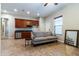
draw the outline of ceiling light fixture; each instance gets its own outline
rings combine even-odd
[[[47,6],[48,4],[49,3],[45,3],[44,6]]]
[[[30,11],[27,11],[27,14],[30,14]]]
[[[15,9],[13,10],[16,12],[19,10]]]

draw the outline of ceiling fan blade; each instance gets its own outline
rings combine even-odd
[[[58,3],[54,3],[54,5],[58,5]]]
[[[47,6],[48,3],[45,3],[44,6]]]

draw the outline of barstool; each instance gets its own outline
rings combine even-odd
[[[31,38],[25,38],[25,47],[27,42],[27,45],[29,45],[31,40]]]

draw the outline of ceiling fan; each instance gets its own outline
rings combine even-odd
[[[48,4],[49,3],[45,3],[44,6],[47,6]]]
[[[45,2],[44,7],[48,5],[48,3],[46,3]],[[58,5],[58,3],[54,3],[54,5]]]

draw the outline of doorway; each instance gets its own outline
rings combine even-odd
[[[4,39],[8,38],[8,18],[2,18],[2,39]]]

